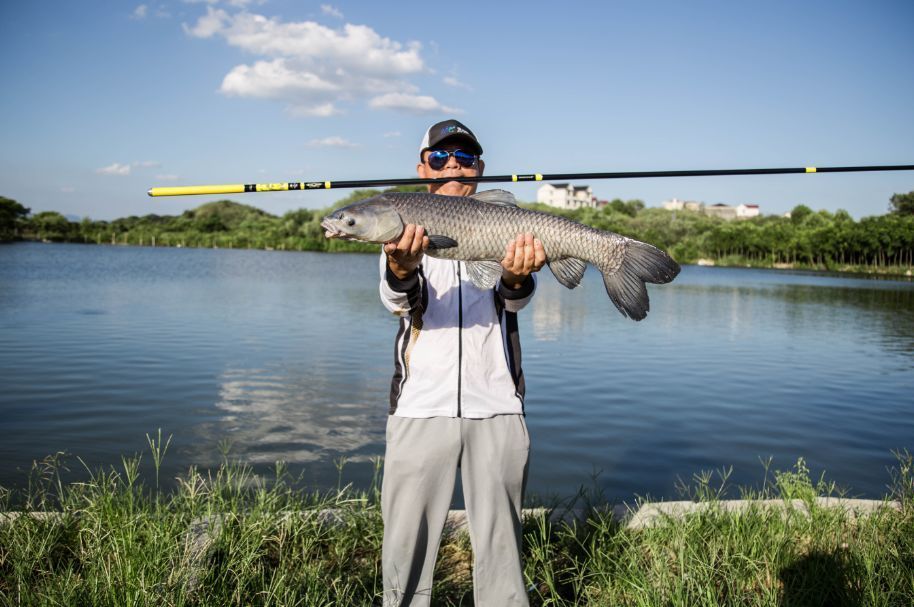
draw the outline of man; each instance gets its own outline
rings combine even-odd
[[[523,407],[524,388],[516,313],[528,303],[535,289],[533,274],[546,263],[542,243],[531,234],[521,234],[506,245],[501,284],[485,291],[471,284],[464,263],[424,256],[429,243],[422,226],[407,225],[399,241],[385,244],[381,258],[380,298],[387,308],[400,317],[390,401],[382,494],[384,533],[382,556],[385,605],[429,605],[433,570],[454,487],[456,471],[460,468],[474,558],[474,599],[477,606],[528,605],[520,558],[522,497],[526,479],[529,445]],[[447,196],[471,196],[477,186],[445,179],[483,175],[482,147],[470,129],[453,119],[430,126],[420,146],[419,178],[443,178],[443,182],[428,186],[431,193]]]

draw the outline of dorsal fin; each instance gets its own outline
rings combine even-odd
[[[470,197],[483,202],[503,206],[517,206],[516,200],[513,194],[507,191],[499,189],[494,189],[492,190],[488,190],[474,194]]]

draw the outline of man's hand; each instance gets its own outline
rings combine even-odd
[[[532,273],[540,270],[546,262],[546,256],[542,242],[530,233],[518,235],[516,239],[509,242],[506,247],[506,254],[502,262],[503,269],[502,280],[506,287],[513,289],[519,289],[526,278]]]
[[[429,244],[429,239],[425,235],[423,227],[412,224],[407,224],[399,241],[386,243],[383,248],[387,258],[389,268],[399,280],[404,280],[418,267]]]

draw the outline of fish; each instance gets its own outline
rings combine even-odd
[[[490,289],[496,285],[502,274],[501,264],[507,243],[522,233],[531,233],[542,242],[546,256],[546,262],[558,282],[571,290],[580,284],[588,263],[596,267],[602,274],[607,295],[621,314],[636,321],[644,319],[650,309],[646,283],[662,284],[671,282],[680,272],[680,267],[667,253],[652,245],[611,232],[591,227],[560,216],[519,207],[511,192],[496,189],[480,192],[468,197],[418,193],[386,192],[338,209],[324,217],[321,224],[327,237],[381,244],[399,240],[406,224],[422,225],[429,239],[427,255],[439,258],[464,261],[471,281],[479,288]]]

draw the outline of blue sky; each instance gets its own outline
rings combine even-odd
[[[217,197],[148,198],[147,188],[162,185],[413,177],[419,140],[428,124],[452,116],[468,124],[482,141],[489,174],[887,164],[914,164],[914,4],[910,2],[568,2],[564,3],[204,1],[151,0],[146,2],[7,2],[0,4],[0,111],[4,144],[0,148],[0,193],[33,208],[101,219],[148,213],[175,214]],[[599,198],[638,198],[655,207],[668,198],[761,205],[762,213],[783,213],[799,203],[833,211],[843,207],[856,217],[885,213],[892,193],[914,191],[914,172],[900,173],[591,181]],[[324,207],[347,191],[240,194],[231,198],[278,214],[300,207]],[[535,199],[535,184],[509,186],[521,199]]]

